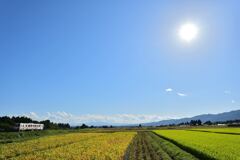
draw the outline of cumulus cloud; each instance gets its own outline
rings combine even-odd
[[[172,92],[174,90],[172,88],[168,88],[164,90],[167,92]]]
[[[25,116],[29,116],[33,118],[34,119],[39,119],[39,116],[34,112],[30,112],[29,115],[25,115]]]
[[[159,121],[164,119],[168,119],[170,117],[165,117],[157,115],[136,114],[120,114],[108,115],[92,114],[78,115],[74,115],[70,113],[64,112],[47,112],[46,114],[42,115],[32,112],[23,115],[26,116],[35,120],[44,120],[48,119],[54,122],[59,123],[69,123],[73,125],[78,124],[86,123],[87,124],[95,124],[99,123],[104,124],[134,124],[150,122]]]
[[[188,96],[184,93],[177,93],[178,96],[184,97]]]

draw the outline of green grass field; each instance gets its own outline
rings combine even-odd
[[[21,132],[0,132],[0,146],[1,144],[10,143],[24,141],[36,138],[39,138],[45,136],[54,135],[70,133],[73,131],[69,130],[45,130],[43,131],[37,131]]]

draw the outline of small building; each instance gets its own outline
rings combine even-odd
[[[19,126],[19,131],[28,130],[43,130],[44,128],[44,124],[30,123],[20,123]]]

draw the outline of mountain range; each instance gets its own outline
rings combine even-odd
[[[177,124],[181,123],[190,122],[192,120],[201,120],[203,123],[207,121],[215,122],[224,121],[240,119],[240,110],[237,110],[233,111],[227,112],[216,114],[205,114],[199,115],[192,117],[188,118],[174,119],[164,120],[156,122],[144,123],[140,125],[144,126],[157,126],[164,125]]]

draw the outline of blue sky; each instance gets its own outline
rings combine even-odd
[[[240,103],[240,74],[239,33],[240,23],[239,2],[231,0],[227,1],[212,0],[190,1],[183,0],[143,1],[136,0],[130,1],[93,0],[89,1],[73,1],[52,0],[34,1],[0,0],[0,7],[0,102],[1,115],[28,115],[40,118],[50,116],[74,117],[80,121],[82,117],[88,115],[86,119],[93,119],[93,115],[101,116],[110,121],[115,117],[121,117],[113,122],[123,122],[130,117],[129,123],[134,118],[134,123],[141,120],[150,121],[168,117],[177,117],[190,116],[205,113],[215,113],[239,109]],[[181,25],[187,22],[191,22],[197,25],[199,29],[199,36],[189,44],[184,43],[179,37],[177,32]],[[82,116],[79,120],[77,116]]]

